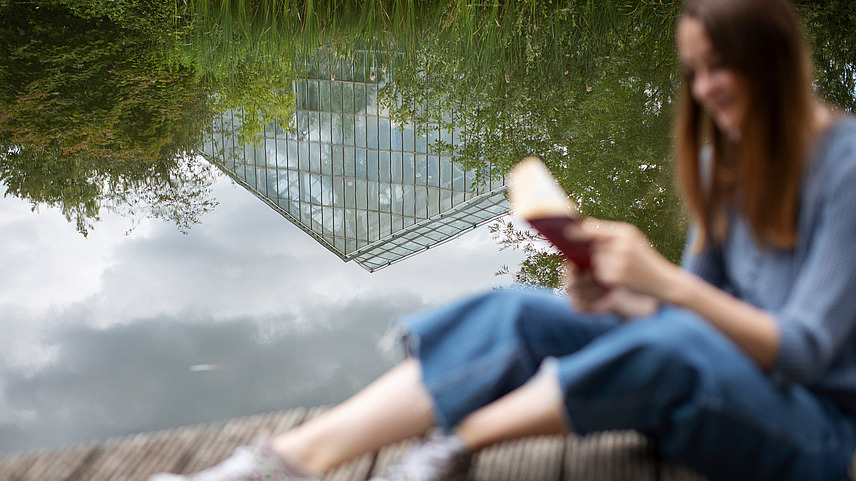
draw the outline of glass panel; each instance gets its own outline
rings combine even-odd
[[[367,178],[371,180],[378,180],[378,152],[374,150],[370,150],[366,152],[367,158]]]
[[[345,235],[347,239],[356,239],[356,211],[352,209],[345,209]]]
[[[339,113],[333,113],[331,117],[331,142],[335,144],[343,144],[342,121],[342,115]]]
[[[427,169],[427,159],[425,155],[418,155],[418,153],[415,157],[415,184],[420,185],[426,185],[428,176]]]
[[[416,139],[416,151],[422,153],[428,153],[427,142],[427,136],[423,133],[421,134],[417,134]]]
[[[411,185],[405,184],[403,187],[403,202],[402,213],[407,216],[411,216],[411,217],[416,215],[416,207],[415,188]]]
[[[318,111],[320,107],[318,87],[318,80],[307,80],[308,94],[307,92],[308,101],[307,110],[314,111]]]
[[[332,150],[333,159],[332,162],[332,175],[344,175],[344,149],[341,147],[333,147]]]
[[[342,84],[342,93],[343,97],[342,102],[342,113],[355,113],[356,111],[354,107],[354,89],[353,84],[349,83]]]
[[[345,181],[345,186],[344,205],[349,208],[353,208],[355,205],[355,181],[350,179]]]
[[[289,171],[281,169],[277,171],[277,192],[279,198],[289,199]]]
[[[331,86],[331,101],[330,110],[333,112],[342,112],[342,106],[343,104],[342,100],[343,92],[342,84],[338,82],[333,82]]]
[[[333,162],[332,147],[328,144],[320,144],[321,158],[321,173],[325,175],[332,175],[333,169]]]
[[[359,178],[366,178],[366,151],[362,149],[358,149],[355,151],[356,157],[356,170],[355,175]]]
[[[331,111],[330,82],[324,81],[319,81],[320,99],[320,110],[323,112],[327,112]]]
[[[415,184],[415,161],[414,154],[410,153],[402,153],[403,173],[403,177],[402,181],[406,184]]]
[[[288,198],[292,200],[298,200],[300,197],[300,184],[299,177],[300,175],[298,171],[289,171],[288,176]]]
[[[296,88],[296,108],[300,110],[307,110],[309,107],[309,101],[307,84],[306,80],[301,79],[295,82]]]
[[[415,185],[415,191],[416,199],[415,204],[416,216],[423,219],[428,217],[428,196],[426,187]]]
[[[427,156],[427,171],[428,185],[436,187],[440,187],[439,162],[439,157],[431,155]]]
[[[404,188],[400,185],[393,185],[391,188],[391,212],[399,216],[403,214]]]
[[[440,209],[444,212],[452,208],[452,191],[444,189],[440,190]]]
[[[391,144],[390,148],[395,151],[399,151],[403,150],[403,132],[396,128],[392,128],[390,133],[391,137]]]
[[[415,152],[415,132],[412,126],[408,125],[403,132],[403,150],[406,152]]]
[[[390,156],[389,152],[385,151],[378,151],[378,179],[382,182],[390,182]]]
[[[391,218],[390,214],[386,213],[380,213],[380,237],[382,238],[387,237],[391,234],[392,230],[391,222]]]
[[[328,143],[332,141],[332,118],[330,113],[324,112],[320,114],[320,138],[321,142],[326,142]]]
[[[328,235],[331,235],[333,232],[333,209],[329,207],[323,207],[322,212],[322,220],[323,232]]]
[[[333,177],[333,204],[337,206],[345,206],[344,191],[344,179],[341,177]]]
[[[319,173],[321,170],[321,161],[320,144],[314,142],[309,144],[310,167],[309,170],[314,173]]]
[[[300,140],[304,140],[308,139],[309,131],[309,113],[305,111],[299,111],[297,114],[297,127],[298,133],[297,138]]]
[[[452,174],[452,178],[453,189],[456,191],[466,191],[465,177],[463,169],[461,169],[460,165],[454,162],[451,162]]]
[[[300,220],[303,225],[309,228],[313,227],[312,226],[312,205],[305,203],[300,203]]]
[[[402,153],[398,152],[392,152],[390,160],[391,168],[391,174],[390,181],[396,183],[403,183],[403,168],[402,164],[403,158]]]
[[[440,186],[447,189],[453,189],[452,180],[452,161],[450,157],[441,157],[439,162],[440,176]]]
[[[354,145],[358,147],[366,147],[366,118],[360,114],[355,117],[355,138]]]
[[[366,104],[366,98],[365,85],[359,84],[354,84],[354,108],[353,112],[357,113],[361,112],[365,112]]]
[[[368,115],[377,115],[377,85],[366,85],[366,108],[365,110]]]
[[[344,209],[340,208],[335,208],[333,212],[333,231],[334,235],[339,236],[344,236]],[[338,249],[338,244],[336,244]]]
[[[364,211],[357,211],[357,238],[363,241],[368,240],[368,219],[367,212],[363,210]]]
[[[361,209],[366,209],[368,200],[367,187],[367,181],[362,179],[356,179],[356,208]]]
[[[355,132],[355,116],[351,115],[343,115],[342,118],[343,126],[342,124],[343,136],[343,144],[347,145],[352,146],[356,145]]]
[[[440,210],[439,201],[440,201],[439,190],[435,188],[428,188],[428,200],[427,204],[428,208],[428,216],[432,217],[439,214]]]
[[[330,206],[333,205],[333,178],[329,176],[323,176],[320,178],[321,184],[321,201],[322,205]]]
[[[306,172],[299,172],[299,183],[300,201],[306,203],[310,202],[310,189],[309,174]]]
[[[311,230],[317,233],[322,232],[323,227],[322,222],[322,207],[314,204],[311,208]]]
[[[355,149],[351,148],[345,148],[343,152],[344,156],[343,162],[344,166],[344,175],[349,176],[356,176],[356,166]]]
[[[308,128],[309,140],[316,142],[320,140],[319,136],[320,124],[320,116],[319,112],[309,112],[309,123]]]
[[[287,165],[289,169],[298,169],[298,142],[295,140],[287,140]]]
[[[377,182],[369,182],[367,190],[367,209],[375,211],[379,209],[379,203],[378,198],[379,190],[379,186]]]
[[[288,164],[287,162],[288,146],[286,140],[276,140],[276,167],[281,168],[287,168]]]
[[[266,174],[266,179],[267,183],[266,190],[268,197],[278,197],[278,178],[276,169],[268,168]]]
[[[367,134],[366,143],[367,147],[373,149],[377,149],[378,147],[379,134],[378,131],[378,118],[373,116],[367,116],[366,121]]]
[[[298,168],[301,170],[309,170],[310,164],[309,143],[302,141],[298,143]]]
[[[379,239],[380,233],[379,218],[379,214],[374,211],[370,211],[367,213],[368,223],[368,241],[375,241]]]
[[[391,185],[387,183],[381,183],[377,186],[379,187],[378,202],[379,205],[378,208],[381,212],[391,212]]]
[[[390,123],[388,118],[379,118],[378,127],[378,148],[384,150],[388,150],[391,148],[390,141]]]
[[[266,161],[266,167],[276,167],[276,155],[277,151],[276,140],[271,137],[265,137],[264,145]]]

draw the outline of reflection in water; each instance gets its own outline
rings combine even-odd
[[[242,145],[237,139],[241,120],[232,112],[226,112],[215,123],[214,135],[205,144],[203,150],[209,160],[213,161],[237,181],[344,260],[353,260],[370,272],[455,237],[508,212],[503,179],[477,180],[472,172],[464,171],[450,156],[437,154],[434,147],[438,141],[452,146],[460,142],[461,133],[442,128],[439,122],[427,120],[419,124],[395,125],[386,109],[379,108],[377,100],[378,74],[372,66],[378,64],[373,54],[363,51],[356,54],[352,62],[312,62],[311,77],[295,80],[296,110],[290,128],[283,128],[276,122],[267,125],[255,145]]]

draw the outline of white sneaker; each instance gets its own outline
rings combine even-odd
[[[438,429],[428,434],[419,444],[410,448],[398,462],[390,467],[383,476],[373,478],[369,481],[441,481],[462,480],[466,477],[470,464],[472,454],[459,436],[444,434]]]
[[[148,481],[319,481],[318,478],[307,473],[302,469],[289,463],[276,454],[266,445],[258,446],[242,446],[237,448],[232,455],[215,466],[191,475],[182,475],[162,473],[152,476]]]

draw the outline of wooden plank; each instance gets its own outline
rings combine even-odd
[[[571,436],[566,450],[564,479],[579,481],[654,481],[658,479],[657,463],[653,455],[654,453],[651,443],[642,435],[632,431],[617,431],[593,434],[583,437]]]
[[[270,415],[258,415],[230,420],[214,426],[202,435],[200,444],[187,461],[182,471],[186,473],[192,473],[214,465],[232,454],[236,447],[260,441],[260,434],[269,434],[273,429],[286,428],[297,424],[303,417],[303,411],[294,411],[286,414],[286,420],[274,413]]]
[[[17,453],[3,456],[0,460],[0,481],[13,481],[21,478],[26,470],[30,469],[35,462],[42,456],[34,453]]]
[[[86,468],[86,466],[99,456],[101,448],[92,444],[59,450],[42,452],[37,460],[25,471],[15,481],[43,481],[47,480],[58,481],[64,481],[72,479],[80,471]]]
[[[477,454],[473,461],[473,465],[470,470],[469,479],[476,481],[541,481],[561,479],[563,459],[566,441],[564,436],[540,436],[502,443],[488,448]]]

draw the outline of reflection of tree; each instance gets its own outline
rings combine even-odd
[[[671,258],[677,259],[683,242],[684,219],[676,205],[670,172],[671,108],[675,66],[671,23],[676,5],[656,5],[636,2],[602,3],[606,6],[574,5],[562,10],[538,5],[540,11],[523,10],[513,21],[518,27],[498,54],[515,61],[486,62],[480,70],[457,69],[453,54],[439,41],[419,51],[416,62],[401,56],[388,87],[380,91],[380,98],[401,121],[421,117],[446,118],[449,127],[460,132],[461,145],[438,144],[466,166],[488,175],[501,175],[515,162],[531,152],[541,156],[586,215],[631,221],[647,232],[655,244]],[[528,256],[515,275],[518,280],[554,285],[560,280],[561,260],[547,249],[537,247],[519,229],[505,225],[495,231],[505,245],[524,247]]]
[[[152,37],[111,19],[112,10],[99,14],[94,7],[75,12],[58,4],[13,3],[0,8],[0,39],[4,68],[0,73],[0,177],[7,187],[7,192],[34,203],[58,206],[84,235],[92,228],[102,207],[171,219],[185,230],[214,204],[205,193],[213,179],[179,161],[183,153],[193,150],[200,131],[210,123],[209,92],[196,82],[190,70],[158,60]],[[139,21],[140,28],[152,28],[148,21]],[[133,18],[125,18],[126,24],[137,25]]]

